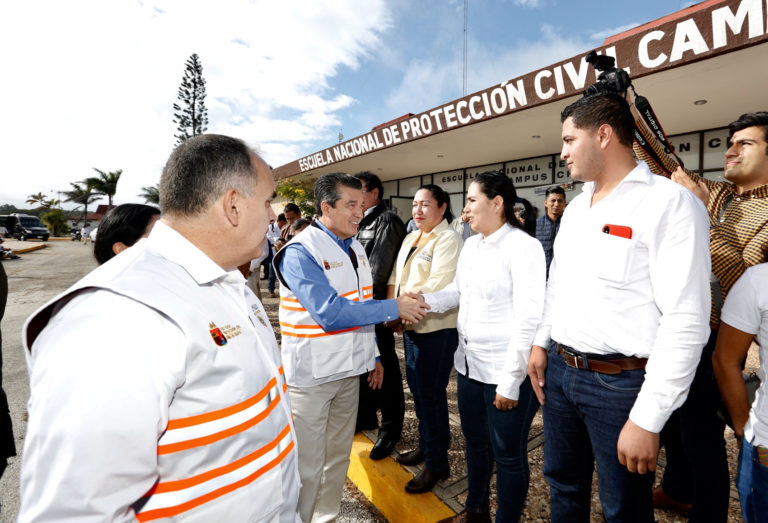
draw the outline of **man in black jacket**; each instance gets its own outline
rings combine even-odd
[[[384,379],[380,390],[372,390],[366,383],[367,375],[361,376],[360,398],[356,430],[372,430],[378,426],[376,411],[381,409],[382,421],[377,440],[370,454],[370,458],[376,460],[386,458],[394,449],[401,436],[404,414],[404,397],[400,365],[395,351],[393,330],[379,323],[375,328],[376,339],[384,371]],[[362,183],[365,215],[359,224],[356,238],[362,244],[369,259],[373,280],[373,298],[379,300],[386,299],[387,283],[406,231],[402,221],[394,211],[389,210],[383,200],[383,187],[379,177],[369,172],[362,172],[355,175]]]

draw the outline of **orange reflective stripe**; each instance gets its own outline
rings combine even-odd
[[[321,325],[316,324],[312,325],[302,325],[290,324],[286,322],[279,322],[280,326],[288,327],[298,329],[322,329]]]
[[[243,457],[229,464],[186,479],[165,482],[156,484],[154,488],[150,490],[145,497],[148,497],[156,493],[160,493],[176,491],[191,487],[233,471],[255,460],[277,446],[280,442],[290,431],[290,425],[286,425],[279,435],[269,443],[250,454]]]
[[[373,286],[367,286],[362,288],[363,291],[369,290],[373,290]]]
[[[277,383],[276,378],[272,378],[256,395],[242,402],[229,407],[207,413],[171,420],[168,423],[166,430],[171,430],[201,424],[223,418],[244,410],[257,403],[264,398]]]
[[[210,444],[226,438],[244,431],[254,426],[266,418],[280,401],[280,397],[278,394],[261,413],[250,420],[225,430],[211,435],[170,444],[158,446],[158,454],[162,455],[176,452]]]
[[[280,305],[281,308],[285,310],[293,311],[306,312],[306,310],[305,308],[297,307],[291,307],[283,305]]]
[[[299,300],[295,298],[285,297],[280,297],[280,307],[286,310],[304,312],[307,310],[305,308],[298,306],[292,306],[283,304],[283,302],[287,302],[291,304],[295,304],[300,305]]]
[[[345,297],[349,296],[358,292],[357,290],[353,290],[346,293],[340,295],[341,297]]]
[[[229,485],[225,486],[185,503],[176,506],[163,509],[158,509],[137,514],[136,517],[138,521],[142,522],[165,518],[173,517],[238,489],[249,484],[282,462],[282,460],[294,449],[294,443],[292,440],[287,447],[273,460],[249,476]]]

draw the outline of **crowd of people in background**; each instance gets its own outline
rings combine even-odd
[[[177,147],[162,173],[159,208],[125,203],[111,210],[99,227],[93,250],[100,267],[36,312],[23,327],[32,387],[21,479],[21,521],[196,517],[208,521],[333,521],[337,518],[355,432],[378,430],[369,458],[378,461],[392,455],[404,429],[405,401],[395,336],[403,336],[406,378],[418,423],[418,446],[393,457],[403,465],[424,467],[402,487],[408,495],[428,492],[450,476],[447,386],[454,368],[468,477],[465,510],[442,523],[491,522],[490,481],[496,476],[496,521],[520,521],[529,488],[528,431],[541,405],[545,437],[543,476],[549,484],[552,521],[589,521],[594,469],[605,521],[654,521],[653,507],[673,508],[698,521],[726,521],[730,485],[722,420],[716,412],[722,397],[741,447],[737,484],[744,518],[751,523],[768,517],[768,112],[746,113],[730,125],[724,182],[711,181],[678,167],[658,143],[654,161],[636,149],[635,129],[654,141],[626,97],[606,92],[577,100],[562,111],[562,159],[584,190],[568,203],[562,186],[548,187],[541,217],[501,171],[480,172],[468,187],[464,209],[453,211],[449,195],[436,184],[417,189],[407,226],[388,205],[381,180],[370,172],[322,175],[314,186],[316,216],[308,218],[291,202],[276,217],[271,207],[275,185],[270,167],[240,140],[218,135],[195,136]],[[754,340],[760,347],[759,385],[750,399],[741,368]],[[279,347],[260,299],[259,281],[266,279],[270,298],[279,297]],[[667,464],[662,485],[652,488],[660,446],[666,447]]]

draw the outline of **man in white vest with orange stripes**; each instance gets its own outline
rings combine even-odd
[[[203,135],[188,139],[174,150],[159,181],[162,217],[147,237],[92,272],[28,319],[23,334],[30,375],[29,419],[21,470],[21,522],[54,521],[100,522],[107,521],[271,522],[296,523],[299,486],[296,440],[278,346],[261,303],[247,287],[236,267],[259,255],[270,218],[275,185],[270,167],[240,140],[218,135]]]
[[[321,176],[314,185],[315,207],[319,217],[313,224],[297,235],[276,254],[273,262],[281,285],[279,314],[282,337],[282,353],[298,441],[301,487],[298,512],[305,523],[333,521],[337,518],[352,445],[359,398],[360,374],[369,373],[368,382],[372,388],[380,388],[383,376],[374,334],[374,325],[400,317],[413,323],[423,318],[428,306],[414,295],[404,295],[396,300],[373,300],[373,286],[370,266],[363,247],[354,237],[363,214],[363,195],[361,181],[347,174],[335,173]]]

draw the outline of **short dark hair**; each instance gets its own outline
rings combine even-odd
[[[729,143],[734,133],[752,126],[761,128],[764,134],[764,140],[768,143],[768,112],[762,111],[756,112],[744,113],[735,121],[728,125],[729,131]],[[766,148],[766,155],[768,155],[768,145]]]
[[[623,97],[616,93],[601,93],[595,95],[584,97],[567,106],[561,113],[561,123],[570,117],[576,127],[582,129],[595,130],[604,124],[611,126],[618,139],[619,143],[627,147],[632,147],[634,136],[634,119],[631,113],[629,105]]]
[[[549,195],[554,194],[558,194],[564,197],[565,199],[565,192],[563,188],[559,186],[554,186],[546,189],[545,194],[545,200]]]
[[[382,183],[378,176],[368,171],[364,171],[354,175],[355,178],[359,179],[364,182],[368,191],[372,191],[374,189],[378,189],[378,198],[381,202],[384,197],[384,191]]]
[[[428,190],[436,200],[439,208],[446,203],[446,210],[443,216],[445,220],[449,223],[453,222],[454,216],[452,212],[450,198],[446,192],[439,186],[432,184],[426,184],[421,186],[418,190]]]
[[[290,202],[285,205],[284,209],[283,209],[285,214],[286,213],[290,212],[301,216],[301,212],[299,207],[296,203]]]
[[[287,220],[284,213],[281,213],[277,215],[276,221],[287,221]]]
[[[304,217],[297,219],[291,226],[291,230],[292,232],[302,228],[311,224],[311,219]]]
[[[163,213],[186,215],[187,216],[197,214],[204,210],[229,189],[233,188],[247,196],[253,196],[257,175],[251,161],[251,154],[256,154],[241,140],[223,135],[205,134],[187,139],[174,150],[163,170],[160,182],[160,207]]]
[[[503,200],[503,217],[506,222],[513,227],[522,228],[515,216],[514,207],[517,200],[517,194],[512,180],[504,174],[497,171],[485,171],[475,176],[473,183],[477,184],[481,191],[488,199],[492,199],[497,196],[501,196]]]
[[[361,190],[362,186],[360,180],[348,174],[336,172],[324,175],[317,179],[314,188],[314,198],[315,208],[318,216],[322,216],[322,210],[321,203],[325,202],[334,207],[336,202],[340,199],[339,186],[343,186]]]
[[[130,247],[143,236],[152,217],[160,214],[160,209],[148,205],[131,203],[119,205],[109,211],[99,225],[96,239],[94,243],[94,256],[100,265],[114,257],[113,244],[120,242]]]

